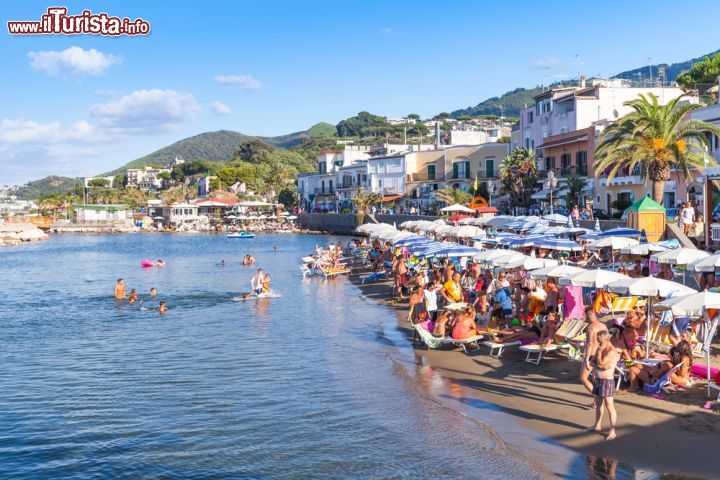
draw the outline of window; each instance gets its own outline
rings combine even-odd
[[[576,154],[576,162],[577,174],[583,176],[588,175],[587,164],[587,151],[578,151]]]
[[[458,161],[453,164],[453,178],[458,179],[463,179],[470,178],[470,161]]]
[[[327,173],[327,163],[323,161],[322,162],[318,162],[318,170],[320,174],[324,174]]]
[[[325,193],[325,181],[323,181],[325,180],[321,181],[321,193]]]
[[[534,114],[531,110],[527,115],[527,122],[529,123],[533,123],[533,120]]]
[[[435,180],[436,172],[436,165],[428,165],[427,168],[427,179],[430,180]]]
[[[329,180],[329,193],[333,193],[333,180]]]
[[[494,167],[494,158],[487,158],[485,161],[486,168],[485,172],[485,176],[488,177],[493,177],[495,176]]]
[[[561,160],[561,168],[564,169],[569,169],[569,168],[571,164],[571,155],[568,153],[563,153],[560,158]]]
[[[545,158],[545,169],[548,170],[553,170],[555,167],[555,158],[554,156],[550,156]]]
[[[525,138],[525,148],[528,149],[530,148],[530,140],[529,138]]]

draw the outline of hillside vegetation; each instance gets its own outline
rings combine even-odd
[[[31,182],[18,188],[16,194],[19,199],[26,200],[34,200],[44,196],[56,194],[64,193],[71,189],[76,185],[83,185],[84,180],[81,178],[75,178],[60,176],[49,176],[44,178]]]

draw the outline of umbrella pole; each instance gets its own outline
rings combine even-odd
[[[647,322],[648,322],[646,334],[646,359],[649,358],[649,346],[650,340],[649,342],[651,332],[652,322],[652,310],[651,305],[652,297],[648,295],[648,299],[646,307],[647,311]]]

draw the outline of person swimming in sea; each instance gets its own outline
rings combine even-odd
[[[259,268],[257,273],[251,280],[251,292],[243,295],[242,299],[246,301],[248,297],[253,294],[258,295],[263,293],[263,285],[265,280],[265,276],[262,268]],[[268,285],[269,283],[269,277],[268,279]]]
[[[150,290],[150,297],[154,297],[153,298],[157,296],[157,289],[154,287],[153,286]]]
[[[158,310],[160,314],[162,314],[166,313],[167,310],[167,306],[165,301],[160,301],[159,304]]]
[[[163,267],[165,264],[164,260],[158,259],[155,264],[155,266],[159,267]]]
[[[266,274],[263,279],[262,284],[262,289],[261,293],[265,294],[269,293],[270,289],[270,274]]]
[[[126,298],[126,288],[124,282],[122,278],[119,278],[115,287],[114,291],[114,295],[116,299],[122,299]]]
[[[138,300],[138,296],[135,290],[136,289],[131,289],[130,295],[127,298],[133,302]]]

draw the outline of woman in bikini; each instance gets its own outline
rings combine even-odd
[[[453,327],[452,338],[456,340],[463,340],[478,335],[479,332],[474,320],[475,316],[475,311],[471,306],[459,313],[456,317]]]

